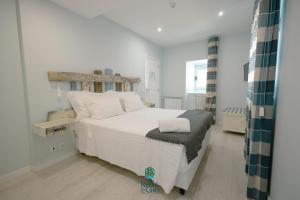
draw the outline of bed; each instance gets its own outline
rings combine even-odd
[[[142,81],[137,77],[113,76],[105,76],[97,74],[91,74],[71,72],[58,72],[48,71],[48,81],[70,82],[70,86],[71,92],[67,96],[69,101],[76,113],[76,118],[79,122],[76,126],[76,146],[79,151],[89,156],[95,156],[110,163],[129,170],[135,173],[139,176],[145,176],[145,168],[152,167],[155,171],[155,175],[152,180],[163,188],[165,193],[169,193],[175,185],[179,187],[182,194],[188,189],[196,172],[209,143],[211,132],[210,124],[203,129],[201,126],[201,140],[198,140],[200,135],[194,129],[195,127],[199,128],[200,122],[197,120],[203,117],[199,116],[188,121],[193,121],[190,127],[192,132],[186,132],[187,138],[181,134],[175,137],[178,141],[183,139],[196,144],[197,148],[184,142],[182,144],[158,139],[157,137],[169,137],[157,131],[159,120],[169,119],[184,115],[190,111],[180,110],[174,110],[154,108],[146,108],[138,95],[134,92],[134,86]],[[109,91],[100,94],[94,86],[94,93],[92,88],[93,83],[108,83],[116,84],[117,92]],[[81,84],[81,91],[71,91],[78,87],[72,87],[78,83]],[[191,147],[195,150],[190,154]],[[151,133],[153,137],[147,137]],[[196,140],[193,140],[195,135],[196,132]],[[190,155],[193,155],[192,161]]]
[[[76,114],[76,119],[80,122],[76,124],[76,146],[79,151],[89,156],[95,156],[110,163],[129,170],[135,173],[139,176],[145,176],[145,169],[151,167],[156,170],[152,181],[162,187],[165,193],[169,193],[175,185],[179,187],[182,194],[188,189],[191,183],[209,143],[211,132],[210,125],[200,131],[202,144],[196,148],[192,145],[174,143],[150,137],[147,135],[154,132],[158,127],[158,120],[174,118],[186,114],[186,110],[173,110],[154,108],[146,108],[138,95],[134,94],[134,86],[142,81],[139,77],[130,77],[81,73],[73,72],[60,72],[48,71],[48,81],[70,82],[71,92],[66,95]],[[93,83],[108,83],[116,84],[117,92],[104,90],[108,92],[98,93],[97,88],[93,87]],[[191,140],[191,139],[197,131],[186,132],[189,141],[197,141],[199,139]],[[191,130],[201,124],[197,117],[192,119],[197,126],[190,126]],[[78,83],[81,83],[81,91],[71,91],[78,87],[72,87]],[[193,159],[190,158],[190,150],[193,146]],[[156,137],[162,137],[160,133],[156,131]],[[186,139],[183,135],[179,135],[178,139]]]
[[[80,152],[90,156],[95,156],[110,163],[129,170],[135,173],[139,176],[144,176],[146,167],[151,167],[155,169],[155,175],[153,181],[162,187],[165,193],[169,193],[175,185],[184,191],[188,189],[196,172],[207,147],[209,143],[211,132],[211,127],[206,133],[202,143],[202,147],[195,158],[188,164],[184,145],[165,142],[151,139],[145,136],[148,132],[158,127],[158,121],[177,117],[185,112],[185,110],[174,110],[154,108],[144,108],[142,109],[116,116],[99,120],[88,118],[81,119],[76,128],[76,146]]]

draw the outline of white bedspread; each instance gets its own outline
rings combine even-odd
[[[162,186],[165,192],[169,193],[174,186],[178,172],[184,170],[187,166],[185,153],[185,149],[183,145],[173,144],[146,138],[145,135],[151,130],[158,127],[158,120],[163,120],[176,117],[185,112],[184,110],[174,110],[151,108],[146,108],[144,109],[101,120],[97,120],[89,118],[81,120],[77,128],[77,132],[78,142],[77,146],[80,152],[84,153],[91,156],[96,156],[104,160],[127,169],[134,172],[140,176],[144,176],[144,172],[147,167],[153,167],[155,170],[154,182]]]

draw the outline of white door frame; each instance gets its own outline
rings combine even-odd
[[[147,75],[147,71],[146,68],[148,59],[150,59],[158,64],[159,75],[158,79],[159,77],[158,90],[158,105],[155,105],[155,107],[160,107],[161,101],[161,64],[159,60],[153,57],[149,56],[145,56],[145,83],[144,90],[145,100],[146,102],[146,98],[147,92],[146,84],[147,78],[146,80]]]

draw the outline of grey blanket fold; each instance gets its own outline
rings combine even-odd
[[[189,163],[197,156],[199,151],[202,147],[202,142],[205,136],[206,132],[214,123],[213,114],[209,112],[203,111],[189,110],[179,116],[179,118],[185,118],[189,120],[191,128],[191,132],[178,132],[164,133],[160,132],[158,128],[154,129],[147,133],[146,137],[157,140],[172,143],[179,144],[184,144],[186,151],[187,162]]]

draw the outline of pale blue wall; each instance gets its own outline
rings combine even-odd
[[[91,20],[83,18],[54,4],[49,1],[31,0],[21,0],[20,3],[22,31],[24,46],[25,64],[28,89],[30,117],[32,123],[46,121],[47,111],[56,110],[60,106],[56,94],[56,83],[50,84],[47,78],[47,70],[54,70],[63,71],[86,72],[90,73],[95,69],[102,69],[109,67],[124,75],[137,76],[142,78],[142,82],[139,86],[138,91],[143,94],[144,88],[144,74],[145,56],[151,56],[161,60],[161,48],[130,31],[103,17],[98,17]],[[33,135],[31,143],[33,150],[33,165],[47,162],[67,154],[74,151],[74,138],[70,135],[50,137],[46,139]],[[65,144],[63,149],[59,149],[55,152],[50,152],[50,146],[55,144],[57,148],[61,142]],[[62,90],[67,90],[68,86],[61,83]],[[60,105],[66,105],[65,101]]]
[[[243,65],[248,61],[250,45],[250,33],[237,33],[237,34],[221,36],[219,44],[218,64],[217,87],[217,123],[222,123],[222,112],[225,107],[232,106],[245,107],[246,101],[247,83],[243,81]],[[207,58],[207,49],[208,41],[206,40],[190,43],[164,49],[163,58],[163,68],[162,83],[163,95],[168,96],[185,96],[185,75],[186,61],[205,59]],[[193,96],[189,95],[185,97],[185,109],[194,109],[194,100]]]
[[[137,89],[142,95],[144,91],[144,74],[145,56],[152,56],[160,61],[162,52],[161,48],[123,27],[100,16],[91,20],[85,19],[54,4],[49,1],[31,0],[19,0],[20,14],[16,8],[16,2],[11,0],[1,0],[0,5],[0,24],[1,28],[0,43],[0,61],[1,69],[0,74],[1,102],[0,106],[1,116],[0,155],[0,176],[29,165],[39,166],[60,158],[70,153],[75,152],[74,139],[71,135],[57,136],[45,139],[31,133],[30,128],[32,123],[46,121],[47,112],[69,106],[65,98],[60,104],[56,95],[57,83],[49,83],[47,76],[47,70],[83,72],[91,73],[95,69],[109,67],[124,75],[142,77],[142,82]],[[68,84],[59,84],[64,91],[70,90]],[[17,29],[17,13],[21,20],[21,26]],[[52,144],[58,148],[54,153],[49,150]],[[25,96],[28,96],[28,106],[26,106]],[[24,55],[24,62],[21,62],[20,55]],[[59,144],[64,143],[64,147],[60,149]],[[20,48],[19,38],[24,49]],[[20,35],[18,38],[18,30]]]
[[[17,27],[16,5],[14,0],[0,0],[0,28],[1,26],[0,36],[0,111],[0,176],[23,167],[29,165],[30,155],[28,140],[28,130],[26,118],[25,99],[22,72],[20,52]]]

